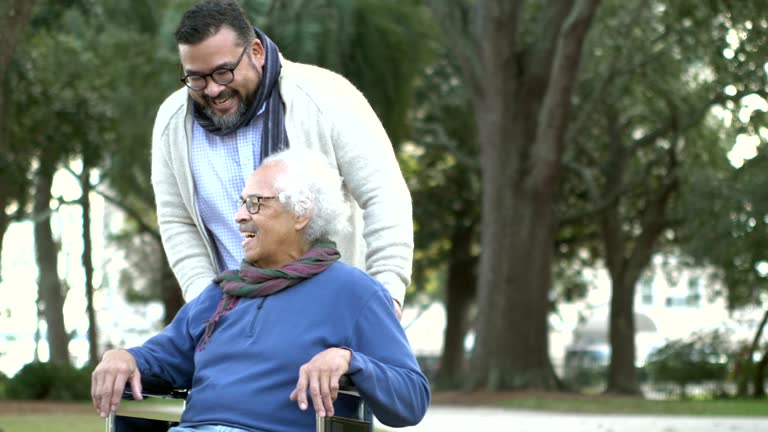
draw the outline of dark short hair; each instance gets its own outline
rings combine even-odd
[[[195,45],[204,41],[219,32],[223,26],[230,26],[235,32],[239,41],[243,46],[251,42],[256,37],[254,30],[241,6],[234,0],[204,0],[185,12],[175,32],[176,44]]]

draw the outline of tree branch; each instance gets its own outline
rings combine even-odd
[[[554,174],[562,156],[563,139],[571,106],[571,97],[574,89],[584,41],[593,17],[600,0],[579,0],[560,30],[551,73],[544,99],[540,112],[535,144],[532,155],[534,167],[529,182],[529,187],[551,189],[553,186]]]
[[[681,122],[675,116],[655,130],[648,133],[634,141],[634,146],[639,147],[643,147],[653,144],[658,139],[668,134],[674,130],[683,131],[688,129],[699,123],[709,112],[714,105],[721,104],[729,100],[736,102],[742,98],[751,94],[756,94],[768,100],[768,91],[764,90],[752,91],[753,90],[737,92],[734,96],[728,96],[723,93],[719,93],[711,98],[708,102],[698,109],[687,110],[692,113]]]
[[[137,210],[128,206],[123,202],[98,189],[93,189],[93,191],[104,198],[108,202],[119,208],[127,215],[136,222],[142,232],[149,234],[156,240],[161,243],[161,237],[158,229],[152,226],[144,220],[140,212]]]
[[[456,63],[461,67],[465,82],[470,94],[482,95],[486,93],[484,83],[487,79],[488,61],[489,52],[496,56],[500,55],[504,57],[508,53],[495,53],[496,47],[488,47],[480,43],[484,33],[503,25],[504,34],[513,34],[517,33],[506,33],[511,25],[516,27],[519,17],[521,2],[510,0],[489,0],[479,1],[475,7],[461,0],[430,0],[429,4],[436,21],[441,28],[445,39],[444,44],[452,49],[448,50],[457,59]],[[495,37],[488,40],[504,44],[507,52],[511,51],[517,41],[513,38],[501,38]]]
[[[542,19],[541,31],[533,45],[532,49],[526,51],[526,63],[528,67],[526,71],[526,87],[540,92],[538,96],[533,96],[534,99],[541,99],[547,87],[548,81],[551,77],[552,65],[555,59],[555,53],[559,39],[559,33],[552,30],[555,29],[562,29],[564,21],[568,18],[573,6],[573,1],[560,1],[551,3],[546,9],[546,16]]]
[[[654,251],[654,246],[667,224],[666,213],[669,201],[679,185],[676,170],[679,164],[674,143],[668,151],[668,171],[670,175],[666,178],[659,191],[649,202],[641,217],[641,233],[637,238],[629,258],[628,271],[633,273],[629,275],[632,280],[636,279],[641,271],[649,261]]]

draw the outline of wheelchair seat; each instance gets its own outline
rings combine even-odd
[[[331,417],[316,417],[316,432],[373,432],[372,416],[349,377],[344,374],[339,381],[339,393],[351,395],[359,399],[357,414],[357,418],[351,418],[335,416]],[[171,427],[179,425],[179,421],[163,419],[142,417],[130,414],[124,414],[110,413],[106,420],[106,432],[167,432]],[[175,388],[166,381],[153,377],[142,377],[142,393],[143,397],[171,399],[185,401],[189,390]],[[123,393],[122,400],[134,400],[130,390],[126,388]]]

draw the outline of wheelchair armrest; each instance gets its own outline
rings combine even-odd
[[[351,379],[348,375],[342,375],[339,380],[339,392],[342,393],[348,394],[359,397],[359,394],[354,384]]]
[[[142,395],[150,397],[156,397],[172,399],[186,399],[189,392],[187,389],[177,389],[170,383],[161,378],[150,376],[142,376]],[[356,388],[348,375],[342,375],[339,381],[339,391],[342,393],[359,396]],[[133,400],[133,396],[130,387],[125,387],[123,394],[122,399],[127,400]]]
[[[188,390],[175,388],[172,384],[160,378],[152,376],[142,376],[141,382],[142,384],[142,396],[155,397],[170,399],[186,399],[188,394]],[[122,397],[125,400],[134,400],[130,387],[127,386],[124,390]]]

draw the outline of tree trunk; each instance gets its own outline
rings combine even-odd
[[[83,245],[82,264],[84,269],[85,277],[86,311],[89,325],[88,330],[89,354],[89,365],[94,366],[99,362],[98,328],[94,304],[93,302],[94,292],[93,276],[94,271],[92,259],[91,219],[90,194],[92,187],[90,181],[90,167],[84,161],[82,173],[80,175],[82,218],[83,240]]]
[[[518,185],[501,184],[500,179],[484,180],[482,252],[480,263],[478,302],[477,339],[473,354],[470,385],[474,388],[485,388],[489,390],[530,388],[545,389],[557,389],[557,381],[548,356],[548,326],[550,274],[552,239],[551,204],[547,196],[532,196],[518,190]],[[484,170],[484,179],[494,173]]]
[[[469,387],[489,390],[533,388],[538,389],[556,389],[557,382],[548,354],[548,326],[550,274],[553,236],[550,193],[538,193],[525,186],[522,166],[526,164],[518,160],[506,146],[507,142],[524,142],[528,134],[520,113],[512,113],[506,127],[499,126],[501,119],[492,113],[500,111],[492,108],[485,113],[477,111],[482,147],[482,181],[483,191],[481,252],[478,280],[478,315],[476,323],[476,342],[472,356]]]
[[[755,368],[753,383],[754,388],[753,391],[753,397],[761,399],[765,398],[766,394],[764,386],[765,382],[765,371],[768,364],[768,349],[763,355],[758,363]]]
[[[0,257],[2,257],[2,250],[4,236],[10,223],[10,218],[5,210],[11,202],[11,193],[8,186],[8,182],[3,180],[11,171],[7,161],[0,161]],[[5,151],[10,151],[7,146],[8,134],[8,130],[7,126],[8,120],[4,114],[5,92],[6,86],[0,74],[0,150]],[[0,282],[2,282],[2,263],[0,259]]]
[[[0,257],[2,257],[3,243],[4,236],[10,223],[10,219],[4,210],[7,206],[10,200],[8,198],[2,191],[3,186],[0,185],[0,250]],[[2,273],[1,259],[0,262],[0,283],[3,280]],[[3,121],[1,116],[0,118],[0,123]],[[1,114],[1,110],[0,108],[0,116]],[[2,129],[1,125],[0,129]],[[1,135],[0,139],[2,139]]]
[[[8,2],[0,7],[0,54],[0,149],[8,149],[5,145],[7,138],[7,122],[5,114],[5,73],[15,54],[16,48],[32,14],[33,0],[7,0]],[[2,256],[2,245],[4,236],[11,219],[6,215],[5,210],[10,200],[10,196],[4,184],[0,184],[0,256]],[[0,172],[8,170],[0,162]],[[2,281],[2,271],[0,267],[0,281]]]
[[[765,398],[766,395],[764,386],[765,376],[765,369],[768,362],[768,351],[766,351],[759,362],[754,369],[753,382],[753,396],[756,398]],[[748,354],[744,361],[751,366],[752,364],[753,353],[757,350],[768,319],[768,310],[766,310],[757,329]],[[746,379],[743,379],[744,383],[744,396],[746,393]]]
[[[44,318],[42,307],[42,303],[40,297],[40,289],[36,301],[36,327],[34,335],[34,347],[33,362],[38,363],[40,360],[39,351],[40,353],[41,331],[41,323]]]
[[[635,354],[636,350],[634,312],[635,281],[624,281],[625,275],[617,274],[612,274],[612,294],[610,308],[609,338],[611,349],[611,359],[608,370],[608,382],[606,391],[610,393],[637,395],[641,393],[638,378],[637,370],[635,366]]]
[[[607,393],[641,395],[635,361],[635,344],[634,301],[636,284],[645,268],[649,265],[655,249],[655,245],[666,224],[665,213],[671,194],[677,188],[674,179],[649,199],[640,219],[641,232],[639,236],[633,237],[624,232],[618,203],[604,212],[600,222],[608,270],[612,281],[612,290],[609,332],[609,339],[612,353],[608,373]],[[623,180],[620,173],[616,176],[607,176],[609,184],[621,185]],[[621,172],[618,160],[613,172]]]
[[[555,222],[552,205],[558,182],[570,107],[584,40],[599,1],[593,0],[552,2],[544,11],[542,24],[547,30],[539,33],[536,43],[527,46],[520,34],[520,20],[526,11],[521,2],[487,0],[477,3],[477,27],[468,33],[479,36],[474,45],[459,42],[456,47],[464,56],[461,63],[471,93],[478,127],[481,158],[483,196],[482,213],[482,249],[479,268],[477,336],[471,363],[469,387],[491,390],[528,388],[555,389],[560,385],[550,362],[548,351],[548,330],[549,298]]]
[[[751,353],[747,353],[745,348],[737,359],[734,373],[737,385],[736,390],[736,396],[740,398],[747,398],[749,391],[749,378],[754,365],[752,360]]]
[[[59,364],[69,364],[70,360],[68,349],[69,338],[64,325],[63,306],[65,297],[58,273],[58,246],[54,240],[50,223],[51,215],[50,205],[51,195],[51,187],[54,171],[54,164],[43,156],[38,171],[34,202],[34,226],[36,254],[39,273],[38,287],[40,300],[47,325],[47,337],[51,362]]]
[[[14,56],[16,48],[26,28],[28,22],[32,14],[32,10],[34,5],[34,0],[4,0],[0,10],[0,45],[0,83],[4,79],[7,68]]]
[[[746,352],[737,361],[737,369],[736,373],[737,385],[737,395],[741,397],[747,396],[748,392],[748,382],[751,375],[754,387],[753,392],[753,396],[757,398],[765,398],[764,381],[764,371],[767,353],[765,354],[758,365],[753,365],[753,355],[757,350],[768,319],[768,310],[766,310],[757,328],[751,344],[745,350]]]
[[[463,380],[465,372],[465,353],[464,342],[469,326],[468,311],[476,291],[476,274],[475,270],[476,260],[472,255],[471,249],[476,227],[472,225],[467,226],[460,222],[454,228],[451,239],[452,246],[449,259],[448,279],[446,286],[446,326],[444,337],[443,351],[439,369],[435,380],[438,387],[448,389],[457,388]]]

